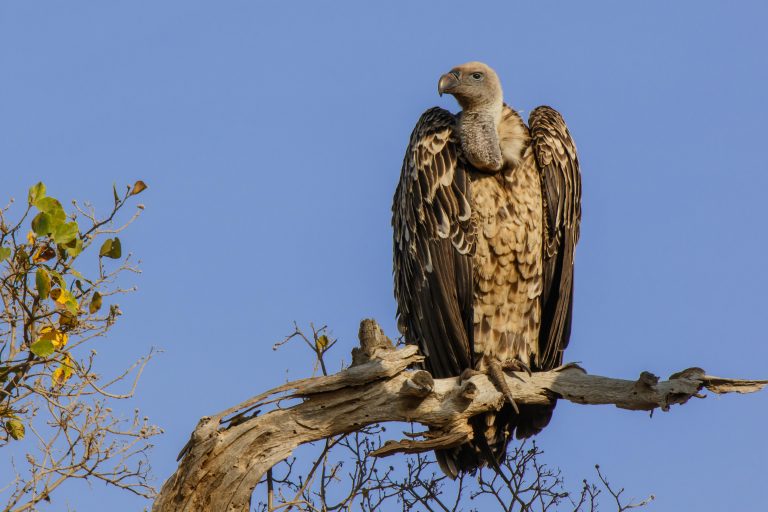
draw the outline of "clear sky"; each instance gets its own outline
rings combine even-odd
[[[688,366],[701,366],[714,375],[768,378],[766,232],[768,77],[768,8],[760,1],[526,2],[353,2],[231,1],[92,1],[68,2],[3,2],[0,6],[0,163],[3,179],[1,200],[25,197],[28,186],[41,179],[56,197],[88,199],[105,208],[111,203],[111,186],[142,179],[151,187],[141,197],[146,215],[123,236],[123,245],[143,260],[138,292],[120,303],[125,314],[109,338],[99,343],[102,373],[109,374],[156,346],[166,350],[148,368],[126,413],[136,406],[165,429],[151,457],[158,485],[175,469],[175,456],[200,418],[312,369],[300,350],[271,351],[273,343],[292,330],[292,322],[328,324],[340,342],[334,363],[348,357],[361,317],[376,317],[391,336],[396,334],[392,296],[390,206],[408,136],[421,111],[436,104],[456,110],[452,97],[437,98],[436,85],[440,74],[467,60],[484,60],[499,71],[507,102],[526,113],[539,104],[551,104],[563,113],[579,148],[583,177],[583,224],[577,253],[574,330],[565,360],[580,361],[590,372],[634,379],[644,369],[665,377]],[[766,511],[768,391],[758,395],[711,397],[655,415],[561,403],[539,443],[575,488],[598,462],[610,478],[634,495],[658,495],[650,510]],[[98,484],[67,486],[48,509],[134,511],[145,503]]]

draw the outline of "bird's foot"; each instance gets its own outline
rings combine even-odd
[[[521,360],[517,358],[506,361],[501,364],[503,370],[507,371],[518,372],[523,372],[527,373],[529,377],[533,374],[529,366]]]
[[[495,357],[486,357],[485,360],[488,378],[491,382],[505,397],[517,415],[519,413],[519,409],[515,401],[507,382],[500,362]]]
[[[472,377],[476,375],[482,374],[482,372],[475,370],[471,368],[466,368],[460,375],[460,382],[463,382],[468,380]]]

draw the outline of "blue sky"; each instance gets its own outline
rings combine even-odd
[[[292,330],[292,322],[327,324],[340,342],[335,364],[348,357],[361,317],[376,317],[391,335],[396,334],[391,279],[390,205],[408,135],[420,113],[435,104],[456,110],[451,97],[436,97],[437,77],[455,65],[470,60],[485,60],[499,71],[507,102],[526,113],[539,104],[551,104],[563,113],[579,148],[583,177],[583,224],[577,255],[574,330],[566,360],[579,361],[591,372],[632,379],[645,369],[663,376],[696,364],[719,376],[768,377],[766,334],[766,171],[767,9],[762,2],[457,2],[336,2],[218,1],[115,2],[3,2],[0,7],[0,164],[3,170],[2,200],[24,197],[28,186],[41,179],[56,197],[86,199],[108,207],[113,183],[147,182],[145,216],[123,236],[123,244],[143,260],[138,293],[121,301],[124,318],[99,348],[103,374],[113,372],[157,345],[166,351],[150,365],[126,413],[136,406],[167,431],[156,443],[152,461],[159,484],[175,469],[175,457],[199,417],[216,412],[289,378],[303,377],[312,369],[299,348],[273,352],[271,345]],[[709,398],[653,415],[562,403],[539,443],[575,487],[598,462],[612,480],[636,495],[656,494],[651,510],[766,510],[768,393]],[[137,510],[145,503],[101,486],[68,486],[49,509],[101,510],[105,502],[113,512]]]

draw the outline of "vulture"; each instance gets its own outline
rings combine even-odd
[[[574,249],[579,237],[581,188],[579,165],[574,142],[561,115],[551,107],[541,106],[531,111],[527,125],[517,111],[505,104],[499,78],[493,69],[479,61],[462,64],[439,78],[438,94],[451,94],[463,109],[457,115],[436,106],[426,111],[417,122],[407,147],[393,203],[394,281],[398,326],[407,343],[417,344],[425,357],[424,366],[435,378],[466,377],[482,371],[507,398],[502,409],[471,418],[474,437],[464,445],[435,452],[442,471],[454,478],[461,472],[473,472],[484,464],[497,468],[512,437],[527,438],[541,431],[549,422],[555,406],[516,405],[501,371],[545,371],[561,365],[571,330],[573,295]]]

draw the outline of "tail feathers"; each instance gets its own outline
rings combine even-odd
[[[474,474],[477,469],[483,466],[490,466],[499,471],[499,465],[506,455],[507,446],[513,435],[519,439],[524,439],[537,434],[547,426],[553,414],[555,404],[544,406],[520,405],[520,415],[515,414],[510,405],[506,404],[499,412],[487,413],[474,417],[470,421],[474,431],[474,440],[454,448],[435,451],[436,459],[441,470],[448,476],[454,480],[462,471]]]
[[[520,407],[520,417],[517,421],[515,431],[517,439],[525,439],[537,434],[543,430],[549,423],[552,417],[555,408],[556,402],[549,405],[529,405]]]

